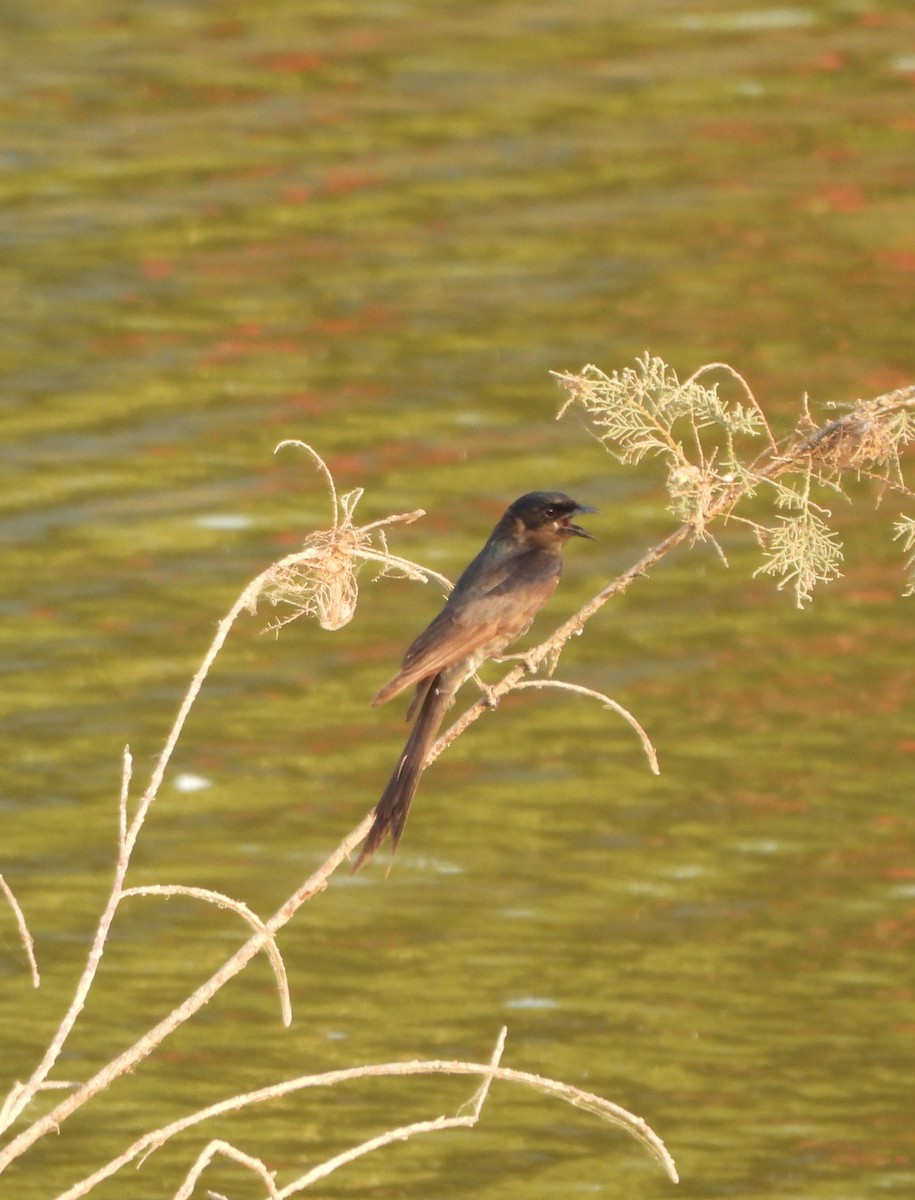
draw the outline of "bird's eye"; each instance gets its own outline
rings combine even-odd
[[[545,510],[545,516],[549,519],[553,519],[558,515],[559,511],[558,507],[552,506],[548,506]]]

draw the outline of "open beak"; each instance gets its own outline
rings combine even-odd
[[[592,540],[597,540],[595,535],[578,525],[568,521],[565,526],[569,532],[581,537]],[[573,515],[590,514],[596,514],[600,511],[595,507],[584,505],[580,505],[576,507]]]

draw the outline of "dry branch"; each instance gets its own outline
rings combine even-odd
[[[288,1028],[292,1023],[292,1010],[286,968],[277,944],[266,925],[246,904],[224,894],[205,888],[183,885],[146,885],[125,889],[122,893],[122,899],[131,896],[157,896],[170,897],[182,895],[207,902],[236,913],[253,929],[265,936],[264,948],[273,969],[281,1004],[282,1023]]]
[[[843,470],[878,479],[883,487],[911,496],[902,475],[901,452],[915,434],[915,387],[857,404],[851,411],[819,428],[805,415],[791,434],[777,443],[743,377],[720,364],[702,368],[681,385],[664,364],[646,357],[638,371],[608,377],[590,367],[579,376],[563,375],[560,381],[596,421],[602,440],[617,440],[618,453],[633,462],[650,453],[666,456],[672,511],[684,517],[680,525],[524,657],[524,665],[511,668],[483,699],[472,704],[438,741],[429,758],[434,758],[501,696],[517,686],[532,686],[523,676],[545,663],[554,666],[565,643],[607,602],[642,577],[677,545],[709,536],[713,521],[744,520],[756,529],[784,579],[793,581],[799,601],[807,596],[814,579],[830,574],[829,559],[817,565],[814,552],[828,539],[812,518],[826,512],[810,496],[813,485],[836,488]],[[74,996],[40,1063],[26,1082],[14,1084],[0,1112],[7,1129],[41,1090],[68,1085],[49,1079],[94,981],[119,903],[129,894],[177,894],[175,885],[136,889],[124,886],[131,856],[198,693],[237,619],[263,596],[291,607],[293,616],[314,614],[325,628],[338,628],[353,616],[356,570],[366,561],[415,579],[443,578],[387,551],[385,527],[417,519],[419,512],[395,515],[359,528],[352,520],[361,489],[339,497],[329,471],[310,447],[300,444],[317,462],[330,488],[333,512],[332,530],[309,537],[304,548],[272,565],[245,588],[221,623],[188,689],[147,786],[131,817],[128,808],[132,766],[129,748],[124,751],[115,878]],[[289,1009],[275,937],[306,901],[317,895],[369,830],[370,812],[267,921],[261,921],[240,902],[198,890],[202,898],[229,906],[253,926],[250,938],[181,1005],[48,1112],[38,1117],[0,1149],[0,1172],[112,1082],[134,1068],[264,949],[274,960],[285,1017]],[[357,1068],[277,1085],[290,1090],[382,1074],[455,1073],[525,1083],[617,1121],[651,1147],[675,1179],[666,1151],[644,1123],[600,1098],[559,1083],[489,1064],[421,1062]],[[774,490],[784,529],[799,513],[808,525],[806,540],[792,529],[801,549],[778,545],[778,528],[734,515],[738,503],[764,487]],[[698,381],[711,369],[728,371],[744,388],[746,404],[728,404]],[[157,1142],[162,1130],[149,1135],[66,1197],[76,1197]],[[768,446],[747,464],[737,454],[737,442],[761,432],[765,432]],[[654,766],[653,748],[635,718],[606,697],[600,698],[635,727]],[[905,516],[896,527],[911,554],[915,545],[915,522]],[[282,1093],[264,1088],[228,1103],[253,1103]],[[216,1106],[186,1119],[182,1129],[224,1109]],[[24,919],[6,883],[0,882],[23,931]],[[800,554],[813,562],[813,575],[794,569]],[[686,421],[687,437],[680,437],[677,422]],[[23,941],[36,974],[26,930]],[[710,434],[714,427],[724,431],[718,442]],[[379,1143],[405,1134],[394,1130]],[[791,475],[801,480],[799,487],[785,481]],[[626,387],[635,389],[627,409]]]
[[[111,1162],[55,1198],[59,1200],[78,1200],[95,1186],[130,1163],[143,1159],[175,1136],[210,1119],[310,1089],[328,1087],[369,1078],[426,1076],[434,1074],[480,1076],[484,1081],[470,1102],[470,1113],[418,1123],[387,1131],[309,1170],[277,1193],[279,1197],[289,1196],[371,1150],[422,1133],[475,1125],[494,1079],[523,1085],[589,1112],[629,1133],[652,1153],[675,1183],[678,1178],[675,1163],[662,1141],[644,1120],[606,1099],[563,1082],[527,1072],[499,1066],[506,1032],[503,1028],[489,1063],[475,1063],[456,1060],[419,1060],[371,1065],[304,1076],[229,1098],[144,1135]],[[206,1149],[190,1170],[196,1180],[199,1176],[198,1164],[206,1154]],[[189,1194],[186,1181],[174,1200],[181,1200]],[[264,1164],[253,1157],[250,1165],[261,1174],[255,1163]],[[211,1153],[199,1170],[213,1157]]]
[[[30,932],[23,912],[14,893],[2,874],[0,874],[0,890],[4,895],[14,915],[19,933],[21,942],[30,966],[33,984],[36,989],[40,986],[40,976],[34,950],[34,942]]]

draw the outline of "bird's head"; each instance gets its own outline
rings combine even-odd
[[[517,535],[537,544],[556,548],[561,547],[570,536],[578,536],[594,540],[594,535],[573,522],[572,518],[577,515],[598,513],[596,508],[579,504],[567,495],[559,492],[538,491],[526,494],[515,501],[506,512],[503,521],[506,527]]]

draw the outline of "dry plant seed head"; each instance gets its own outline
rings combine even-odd
[[[371,537],[353,525],[352,517],[353,510],[362,493],[358,490],[340,497],[332,529],[316,531],[305,538],[302,551],[275,564],[270,570],[264,584],[263,593],[275,606],[284,605],[290,610],[270,625],[275,630],[301,616],[315,617],[323,628],[334,631],[347,624],[354,615],[358,593],[356,574],[360,564],[356,556],[359,550],[371,545]]]
[[[333,631],[344,627],[354,616],[358,596],[357,573],[361,560],[357,557],[360,551],[372,548],[372,535],[355,526],[352,520],[353,511],[362,493],[361,488],[340,497],[336,523],[331,529],[316,531],[305,538],[302,552],[274,565],[263,593],[275,606],[286,605],[290,610],[269,626],[276,629],[302,616],[315,616],[322,628]]]
[[[386,542],[384,528],[396,523],[410,523],[424,515],[423,510],[389,516],[363,526],[356,526],[353,517],[355,509],[363,494],[361,487],[339,496],[331,473],[325,462],[312,447],[298,440],[286,440],[277,446],[277,450],[289,445],[305,450],[311,456],[327,484],[332,503],[333,523],[330,529],[317,531],[304,538],[303,549],[273,564],[260,578],[251,598],[252,612],[261,593],[275,606],[288,605],[288,611],[267,627],[276,630],[302,616],[315,617],[324,630],[335,631],[349,623],[355,612],[358,596],[357,573],[365,561],[379,565],[378,576],[390,575],[426,582],[433,578],[441,582],[449,592],[451,585],[445,577],[391,553]]]
[[[338,504],[338,523],[328,530],[315,531],[305,539],[303,550],[275,563],[265,574],[262,591],[274,605],[287,605],[291,610],[268,626],[275,631],[301,616],[315,617],[324,630],[335,631],[346,625],[354,615],[358,597],[357,574],[366,561],[378,565],[376,577],[393,576],[425,583],[432,579],[439,581],[447,594],[451,586],[446,577],[390,552],[385,538],[385,527],[398,523],[410,523],[424,515],[423,510],[393,515],[363,526],[355,526],[353,512],[363,493],[361,488],[340,496]]]

